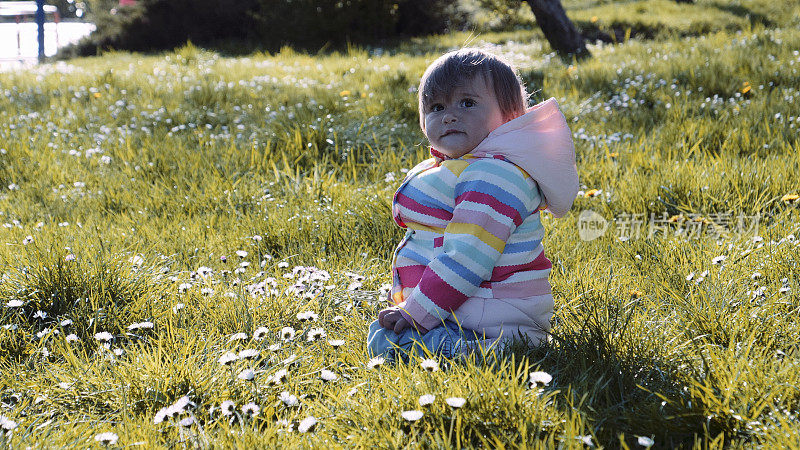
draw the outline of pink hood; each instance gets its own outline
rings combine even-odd
[[[501,155],[527,172],[538,184],[543,196],[546,207],[557,219],[563,217],[571,207],[579,189],[579,183],[571,131],[555,99],[551,98],[532,107],[523,115],[500,126],[491,132],[470,154],[479,157],[494,155]]]

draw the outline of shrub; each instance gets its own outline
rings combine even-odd
[[[141,0],[135,5],[106,10],[100,7],[92,12],[98,30],[77,45],[62,52],[64,56],[82,56],[95,54],[100,48],[135,51],[153,51],[173,48],[189,41],[202,46],[222,46],[229,50],[239,48],[251,50],[253,46],[275,52],[284,46],[313,50],[328,47],[340,48],[352,43],[369,45],[400,37],[442,32],[459,22],[456,6],[444,0],[245,0],[234,2],[215,0]]]

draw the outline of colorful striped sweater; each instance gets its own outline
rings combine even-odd
[[[553,137],[542,133],[541,123],[551,124],[555,118],[540,121],[544,108],[537,113],[533,111],[498,128],[472,152],[457,159],[449,159],[437,164],[435,159],[427,159],[411,169],[393,197],[393,216],[396,223],[407,230],[393,257],[393,280],[392,299],[403,308],[403,315],[429,329],[441,323],[470,298],[491,299],[524,298],[551,293],[548,279],[551,263],[545,255],[542,243],[544,232],[539,211],[547,207],[538,182],[511,159],[539,159],[540,155],[523,153],[534,147],[527,138]],[[577,174],[560,176],[557,168],[546,172],[562,181],[547,184],[552,197],[568,210],[577,191]],[[567,131],[569,146],[561,160],[572,158],[570,166],[575,167],[571,136],[562,115],[556,105],[555,110]],[[504,151],[492,151],[488,141],[502,144]],[[531,171],[553,168],[545,161]],[[520,149],[509,148],[509,142],[519,142]],[[520,158],[515,158],[515,151],[523,152]],[[553,99],[547,110],[552,114]],[[567,211],[559,210],[559,217]],[[491,155],[481,149],[490,149]],[[530,161],[522,163],[530,167]]]

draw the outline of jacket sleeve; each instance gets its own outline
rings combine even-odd
[[[477,291],[483,281],[489,280],[510,236],[523,221],[539,207],[541,196],[536,185],[519,169],[511,163],[491,158],[481,158],[464,169],[457,179],[454,188],[455,201],[452,218],[445,229],[443,239],[443,251],[428,264],[418,284],[404,302],[400,303],[404,317],[408,320],[412,319],[426,329],[431,329],[452,315],[455,310]]]

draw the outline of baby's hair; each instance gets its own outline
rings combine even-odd
[[[524,114],[526,109],[527,95],[524,85],[516,72],[509,63],[496,56],[475,48],[466,48],[444,54],[432,63],[426,70],[421,79],[419,89],[419,108],[421,129],[425,130],[424,113],[431,105],[432,100],[441,96],[448,97],[454,89],[478,76],[482,76],[497,98],[504,123]]]

